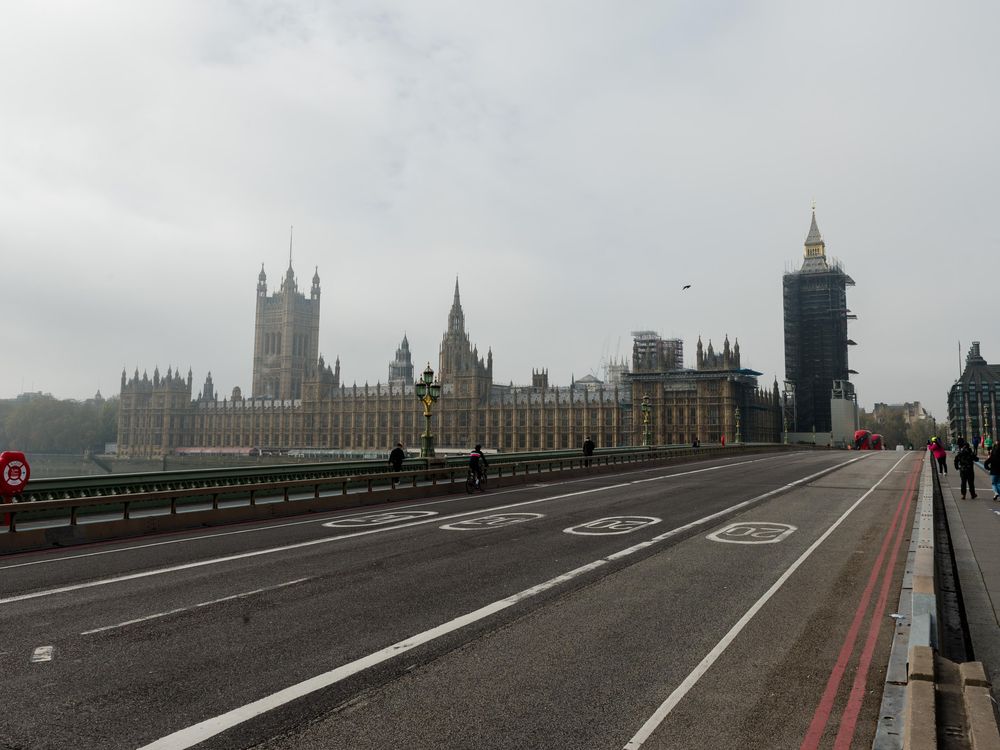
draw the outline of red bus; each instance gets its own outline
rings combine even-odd
[[[854,435],[854,450],[869,450],[872,448],[871,441],[872,436],[870,432],[866,430],[857,430]]]
[[[870,450],[884,450],[884,446],[883,437],[879,434],[872,434],[870,442]]]

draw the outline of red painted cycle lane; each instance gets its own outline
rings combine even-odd
[[[906,529],[906,521],[922,463],[917,462],[909,474],[889,527],[886,532],[878,555],[872,567],[868,580],[821,698],[799,750],[817,750],[833,710],[836,696],[854,649],[880,573],[882,573],[882,585],[876,605],[877,614],[871,620],[862,658],[867,654],[867,661],[859,664],[851,696],[857,698],[855,707],[850,701],[841,720],[835,748],[849,747],[863,698],[863,692],[880,625],[880,621],[900,544]],[[890,560],[882,569],[891,545],[892,549]],[[838,744],[846,740],[846,745]]]

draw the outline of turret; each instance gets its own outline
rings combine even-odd
[[[320,278],[318,274],[318,266],[316,266],[313,278],[312,277],[311,299],[316,300],[320,299]]]

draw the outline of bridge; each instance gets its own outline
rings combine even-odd
[[[948,476],[939,481],[922,453],[852,452],[769,445],[722,448],[662,447],[598,452],[589,463],[569,452],[500,455],[491,463],[488,492],[468,494],[462,463],[413,462],[395,475],[379,464],[321,465],[32,482],[27,502],[0,505],[0,612],[5,705],[0,717],[0,746],[40,748],[840,748],[997,747],[1000,743],[990,701],[989,670],[1000,663],[1000,641],[989,595],[1000,586],[1000,560],[989,566],[991,508],[955,500]]]

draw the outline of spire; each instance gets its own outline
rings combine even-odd
[[[817,225],[814,202],[812,212],[810,229],[805,242],[804,256],[807,260],[813,258],[821,259],[822,266],[826,267],[825,256],[825,244]]]
[[[458,278],[456,275],[455,289],[454,294],[453,305],[449,314],[448,332],[461,335],[464,334],[464,313],[461,306]]]
[[[311,299],[318,300],[320,296],[320,278],[318,272],[318,267],[316,265],[314,275],[312,279],[311,295]]]
[[[257,292],[259,297],[266,297],[267,291],[266,275],[263,262],[261,268],[258,278]]]

